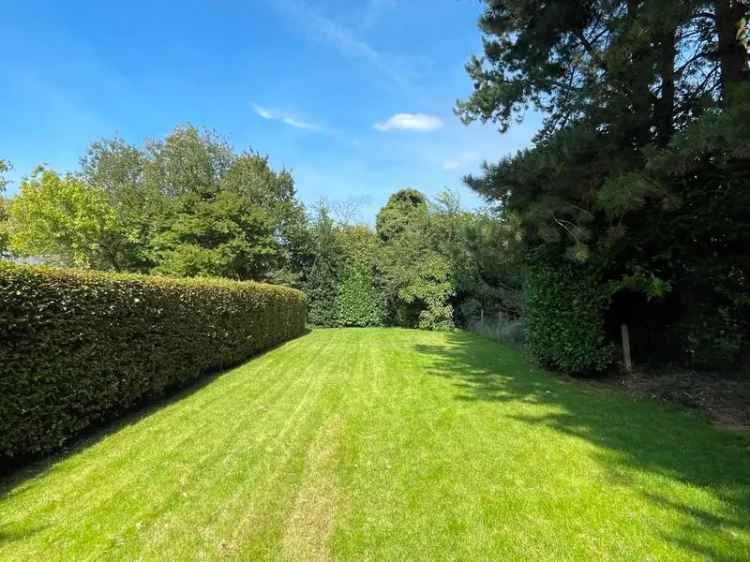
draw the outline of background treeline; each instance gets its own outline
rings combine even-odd
[[[304,210],[295,197],[294,185],[290,173],[271,171],[266,158],[248,152],[236,155],[229,145],[213,133],[180,126],[163,140],[148,143],[141,150],[117,139],[93,143],[83,157],[78,172],[63,176],[42,166],[21,183],[19,193],[7,206],[8,250],[21,255],[37,256],[58,264],[107,270],[187,276],[217,276],[237,279],[282,280],[295,258],[293,253],[304,225]]]
[[[378,215],[375,228],[351,222],[352,209],[341,213],[322,202],[308,211],[297,198],[291,173],[271,170],[267,158],[250,152],[238,154],[217,134],[182,125],[162,140],[147,143],[143,148],[133,147],[121,139],[94,142],[82,158],[79,171],[64,176],[42,166],[22,182],[13,200],[4,200],[0,220],[0,251],[7,256],[27,256],[52,264],[109,271],[145,273],[183,277],[219,277],[284,284],[304,290],[308,301],[308,321],[317,326],[368,326],[395,325],[436,329],[464,325],[480,317],[516,319],[520,313],[521,264],[518,260],[518,224],[507,215],[494,212],[469,212],[462,210],[456,197],[447,191],[431,202],[420,192],[409,188],[394,193]]]
[[[338,223],[332,219],[330,210],[323,204],[311,224],[313,247],[311,266],[306,270],[302,285],[309,299],[309,321],[320,326],[364,326],[393,325],[431,329],[443,329],[468,325],[485,315],[511,322],[520,316],[520,294],[522,275],[516,225],[504,216],[490,212],[468,212],[461,209],[457,198],[451,192],[443,192],[433,201],[428,201],[422,193],[413,189],[402,189],[393,194],[377,216],[375,229]]]

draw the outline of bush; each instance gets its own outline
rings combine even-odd
[[[532,355],[545,366],[571,373],[582,374],[604,370],[613,360],[613,345],[607,343],[604,322],[604,314],[609,302],[609,290],[592,268],[568,262],[551,264],[537,262],[529,266],[524,293],[524,315],[527,332],[527,345]]]
[[[352,267],[345,275],[338,292],[337,301],[337,325],[342,326],[355,326],[359,327],[376,326],[382,326],[384,321],[384,300],[381,294],[374,285],[373,274],[362,267]]]
[[[157,397],[197,379],[201,374],[236,364],[250,356],[303,333],[305,322],[305,302],[303,293],[289,288],[252,283],[209,279],[175,279],[0,264],[0,458],[19,457],[50,451],[100,421],[116,415],[146,399]]]

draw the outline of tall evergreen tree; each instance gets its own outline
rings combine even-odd
[[[342,258],[336,235],[335,226],[327,206],[321,202],[318,208],[317,215],[312,225],[312,250],[313,260],[303,285],[308,301],[308,320],[311,324],[321,326],[335,326],[337,321],[337,303],[338,287],[340,279]]]
[[[588,271],[596,271],[604,290],[638,291],[648,298],[663,297],[671,288],[687,315],[692,288],[687,272],[700,270],[703,277],[714,278],[717,270],[736,279],[747,278],[748,273],[730,273],[720,255],[720,240],[737,239],[747,201],[738,185],[746,185],[747,143],[739,139],[732,150],[705,137],[716,129],[716,115],[726,111],[741,119],[748,100],[746,24],[748,5],[737,0],[649,0],[611,0],[536,2],[529,0],[488,0],[479,25],[484,35],[484,57],[472,59],[467,68],[475,86],[471,97],[457,104],[456,111],[465,120],[495,121],[503,132],[531,106],[542,112],[546,119],[532,147],[485,169],[483,176],[466,178],[472,188],[520,218],[527,255],[586,262]],[[711,205],[711,217],[695,206],[699,200]],[[700,299],[713,299],[717,293],[705,289]],[[687,250],[685,240],[700,251]]]

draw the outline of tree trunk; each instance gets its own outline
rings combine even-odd
[[[672,27],[669,31],[665,33],[661,41],[660,65],[661,87],[661,94],[656,103],[654,120],[658,135],[657,141],[659,145],[666,146],[671,139],[674,129],[674,115],[675,95],[674,66],[677,53],[676,46],[676,28]]]
[[[647,49],[640,47],[636,49],[626,44],[626,48],[630,51],[631,67],[628,72],[620,77],[626,84],[626,88],[630,89],[630,99],[635,117],[632,128],[629,133],[633,141],[639,146],[644,146],[651,141],[650,129],[652,124],[653,110],[652,106],[653,98],[650,88],[651,81],[654,76],[648,61],[650,57]],[[642,2],[638,0],[627,0],[627,21],[622,40],[628,36],[634,26],[639,26],[638,18],[642,9]]]
[[[722,95],[726,104],[728,93],[733,85],[743,80],[747,69],[747,59],[748,53],[742,44],[737,38],[738,26],[741,19],[745,14],[746,9],[743,3],[738,0],[713,0],[716,13],[716,22],[718,38],[718,52],[721,74]]]

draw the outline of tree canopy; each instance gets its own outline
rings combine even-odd
[[[9,207],[9,218],[11,225],[10,245],[13,252],[19,254],[45,256],[62,264],[86,267],[96,267],[106,263],[108,259],[105,241],[110,237],[114,219],[114,213],[103,191],[90,188],[72,174],[61,178],[55,171],[39,167],[30,177],[22,182],[18,196],[14,198]]]
[[[615,302],[639,294],[654,304],[668,297],[675,303],[661,320],[661,330],[692,317],[696,300],[730,308],[734,317],[746,315],[740,308],[750,275],[745,249],[750,243],[748,230],[750,146],[738,127],[750,119],[750,90],[748,84],[746,4],[732,0],[692,1],[683,2],[618,0],[538,3],[527,0],[488,0],[480,24],[484,39],[484,54],[471,60],[466,68],[475,85],[471,97],[457,103],[456,112],[465,121],[494,121],[504,132],[531,107],[543,113],[544,121],[532,147],[486,167],[482,175],[466,177],[467,185],[518,218],[527,260],[567,260],[598,271],[603,292]],[[653,306],[646,315],[656,317]]]
[[[226,142],[210,131],[201,131],[189,125],[178,127],[163,140],[150,141],[141,150],[118,138],[93,142],[82,159],[79,173],[62,178],[50,170],[40,170],[23,183],[10,209],[15,229],[13,248],[17,253],[49,258],[66,264],[124,271],[139,271],[181,276],[220,276],[238,279],[273,279],[290,266],[291,256],[304,220],[304,208],[296,198],[293,179],[288,172],[271,170],[266,157],[249,152],[236,154]]]

